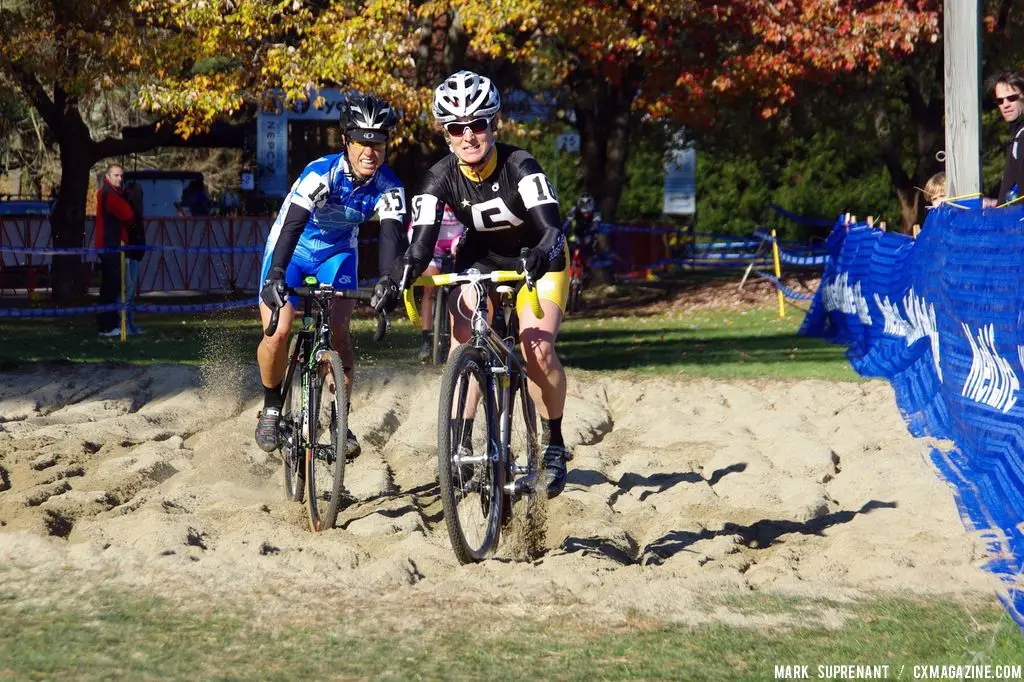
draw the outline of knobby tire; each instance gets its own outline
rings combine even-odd
[[[444,364],[448,356],[450,345],[450,318],[448,308],[448,287],[436,287],[433,314],[432,359],[434,365]]]
[[[491,390],[486,379],[484,357],[480,351],[468,345],[461,345],[451,354],[442,375],[438,417],[438,471],[440,495],[446,524],[454,553],[462,565],[482,561],[494,553],[500,537],[503,488],[505,480],[505,466],[501,457],[489,457],[475,466],[472,478],[476,483],[468,485],[464,473],[457,471],[453,461],[460,445],[462,420],[467,403],[465,387],[468,379],[476,380],[481,390],[481,398],[474,418],[477,423],[474,430],[483,429],[483,443],[494,443],[497,439],[497,416],[489,406],[486,392]],[[477,541],[469,537],[459,509],[468,513],[478,510],[483,514],[481,536]],[[482,445],[488,451],[490,445]]]
[[[342,362],[337,352],[332,350],[322,353],[309,380],[309,445],[306,452],[307,506],[311,528],[315,531],[327,530],[334,526],[341,504],[344,487],[344,472],[346,460],[344,451],[347,431],[346,397]]]
[[[295,334],[291,340],[288,353],[289,362],[282,386],[282,422],[290,436],[290,442],[286,439],[281,448],[284,467],[284,485],[287,500],[303,502],[305,498],[306,477],[303,436],[305,414],[302,410],[302,375],[301,358],[296,356],[299,339]]]

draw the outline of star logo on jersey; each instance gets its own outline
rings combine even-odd
[[[463,199],[461,203],[462,208],[463,207],[468,207],[472,204],[471,203],[468,199]]]

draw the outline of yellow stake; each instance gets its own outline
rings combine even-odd
[[[778,285],[781,286],[781,269],[779,251],[776,236],[776,229],[771,230],[772,242],[772,247],[775,276],[778,281]],[[779,317],[783,319],[785,315],[784,298],[781,288],[777,288],[777,293],[779,309]]]
[[[126,255],[123,249],[126,243],[121,242],[122,249],[120,253],[121,290],[121,302],[122,306],[120,311],[121,321],[120,329],[121,333],[120,338],[122,343],[126,342],[127,330],[126,313],[126,309],[124,308],[126,296]]]

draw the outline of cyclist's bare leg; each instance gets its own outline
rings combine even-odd
[[[354,375],[355,359],[354,350],[349,332],[351,316],[355,306],[355,301],[347,299],[336,299],[331,306],[331,319],[332,343],[334,348],[340,355],[344,370],[346,395],[351,397],[351,391]]]
[[[422,322],[422,330],[428,332],[432,330],[433,310],[433,295],[435,287],[429,286],[425,286],[423,289],[420,311]],[[430,276],[440,274],[440,270],[432,261],[423,272],[421,276]]]
[[[257,358],[261,380],[264,386],[271,388],[278,385],[283,381],[287,366],[288,359],[287,354],[289,340],[295,312],[290,301],[280,311],[278,326],[275,334],[271,337],[262,334],[257,350]],[[271,317],[271,309],[261,301],[259,305],[262,324],[262,329],[266,329]]]
[[[543,469],[544,473],[543,484],[549,498],[559,495],[564,489],[568,477],[566,463],[572,456],[564,447],[561,425],[566,396],[566,382],[564,369],[555,351],[555,342],[563,313],[553,301],[541,300],[544,316],[539,321],[528,307],[520,313],[520,336],[522,351],[527,364],[528,388],[540,415],[544,441]]]
[[[264,405],[257,423],[255,438],[260,448],[267,452],[271,452],[279,446],[279,426],[282,397],[278,390],[285,376],[288,360],[288,347],[294,312],[294,307],[288,302],[280,311],[277,329],[272,337],[263,335],[257,349],[257,360],[264,389]],[[266,329],[271,317],[271,309],[261,301],[260,306],[262,329]]]
[[[566,398],[566,382],[564,369],[555,351],[555,342],[562,318],[562,312],[554,302],[542,299],[541,304],[544,314],[543,319],[537,319],[528,307],[520,311],[520,336],[522,352],[527,364],[527,374],[530,380],[529,389],[541,417],[551,420],[562,417]]]
[[[466,285],[452,289],[452,293],[449,297],[449,309],[451,313],[451,351],[457,346],[468,341],[471,336],[471,319],[477,303],[477,295],[474,286]],[[467,403],[464,418],[473,420],[480,398],[479,387],[474,383],[469,386],[467,394]],[[488,322],[493,318],[493,303],[488,299]]]
[[[336,299],[332,305],[331,314],[332,345],[341,357],[344,372],[345,394],[350,404],[354,379],[355,358],[354,349],[349,331],[351,316],[355,306],[355,301],[346,299]],[[347,456],[352,458],[358,455],[361,449],[350,427],[346,436],[345,452]]]

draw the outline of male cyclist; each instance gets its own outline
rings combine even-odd
[[[388,138],[398,119],[388,103],[372,96],[347,97],[340,114],[344,152],[321,157],[307,165],[291,188],[273,224],[263,257],[260,311],[264,329],[268,324],[273,310],[280,310],[279,324],[274,336],[263,336],[256,352],[264,391],[264,406],[257,424],[255,438],[261,449],[270,452],[279,446],[278,426],[282,404],[281,386],[286,370],[288,345],[297,299],[285,296],[285,287],[301,286],[305,276],[312,275],[338,289],[356,289],[358,282],[358,226],[376,213],[380,217],[381,233],[379,260],[383,270],[391,265],[400,251],[405,210],[405,196],[403,186],[385,163]],[[347,330],[355,301],[340,298],[331,308],[332,341],[343,362],[347,395],[350,395],[355,359]],[[357,457],[361,446],[349,429],[345,449],[347,457]]]
[[[459,220],[452,209],[446,205],[442,216],[438,238],[433,250],[433,257],[422,274],[427,275],[434,275],[443,273],[444,259],[449,256],[455,256],[459,243],[466,228]],[[434,287],[423,287],[420,311],[422,322],[422,339],[418,357],[421,362],[426,362],[431,358],[432,350]],[[410,224],[408,230],[408,237],[411,242],[415,228]]]
[[[537,282],[544,318],[538,319],[526,305],[519,306],[520,337],[533,397],[540,413],[545,444],[543,463],[548,497],[559,495],[565,487],[569,454],[564,445],[561,426],[566,393],[565,373],[554,348],[567,297],[567,261],[557,198],[539,163],[525,150],[495,141],[494,124],[501,107],[498,90],[489,79],[464,70],[447,77],[435,90],[432,111],[453,154],[433,165],[412,204],[413,240],[405,256],[414,276],[422,272],[430,261],[440,228],[443,205],[451,206],[459,220],[468,227],[454,262],[456,271],[476,268],[483,272],[518,268],[521,249],[528,248],[524,268]],[[453,318],[453,343],[467,341],[471,332],[465,302]],[[451,296],[453,310],[461,297]],[[381,287],[394,286],[383,279]]]
[[[569,241],[577,241],[581,244],[589,244],[597,232],[598,226],[601,220],[600,212],[596,210],[596,205],[594,199],[590,194],[584,193],[579,198],[576,203],[570,210],[566,218],[564,225],[566,235]]]

